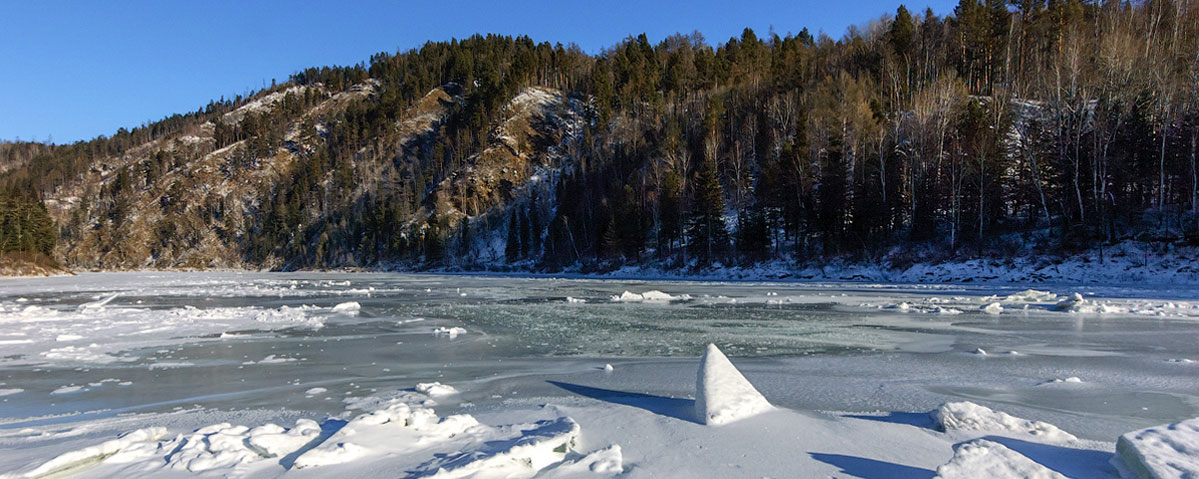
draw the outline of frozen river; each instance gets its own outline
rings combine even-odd
[[[677,282],[349,273],[117,273],[0,281],[0,450],[0,471],[27,471],[42,460],[148,425],[164,425],[176,433],[224,421],[250,425],[347,416],[346,407],[399,394],[434,396],[436,413],[509,421],[512,411],[561,403],[582,409],[595,402],[613,412],[626,408],[669,419],[695,395],[696,360],[709,342],[718,345],[768,400],[781,408],[836,417],[867,416],[904,427],[925,428],[929,411],[946,402],[971,401],[1024,418],[1051,423],[1107,453],[1123,432],[1199,416],[1199,294],[1185,289],[1047,286],[1004,286]],[[625,444],[625,473],[655,470],[649,454]],[[812,455],[831,471],[866,477],[886,469],[857,469]],[[953,453],[903,470],[919,478]],[[458,391],[443,396],[416,385],[436,382]],[[255,470],[268,476],[290,468]],[[1067,299],[1076,291],[1085,299],[1072,303]],[[599,435],[622,437],[607,428]]]

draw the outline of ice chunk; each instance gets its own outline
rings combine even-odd
[[[525,477],[540,470],[561,462],[566,454],[574,444],[580,431],[579,425],[569,417],[560,417],[556,419],[539,421],[520,432],[520,436],[506,441],[486,441],[475,450],[445,455],[428,463],[428,469],[437,471],[430,477],[437,478],[494,477]]]
[[[51,392],[50,394],[53,395],[67,394],[74,393],[87,390],[83,386],[75,385],[70,385],[61,387]]]
[[[657,290],[653,290],[642,293],[634,293],[629,291],[625,291],[620,295],[611,296],[611,300],[615,302],[668,302],[680,299],[689,299],[689,295],[674,296]]]
[[[357,315],[361,309],[361,304],[355,301],[348,302],[344,302],[336,305],[332,308],[332,312],[352,316]]]
[[[1059,299],[1057,295],[1046,291],[1040,291],[1032,289],[1029,289],[1010,295],[1005,298],[1005,301],[1011,302],[1042,303],[1055,302]]]
[[[118,292],[97,301],[86,303],[79,305],[78,310],[94,309],[102,309],[109,303],[121,295],[122,294]]]
[[[308,396],[313,396],[325,393],[327,390],[326,388],[318,387],[307,389],[304,393]]]
[[[1048,423],[1023,419],[973,403],[965,402],[947,402],[931,413],[938,426],[945,431],[960,430],[1003,433],[1016,433],[1037,436],[1041,441],[1060,442],[1076,441],[1076,437]]]
[[[985,305],[980,308],[984,313],[995,315],[1002,313],[1003,309],[1002,305],[997,302],[992,302]]]
[[[645,301],[671,301],[677,298],[676,297],[658,290],[651,290],[641,294]]]
[[[579,304],[586,303],[586,299],[581,298],[577,298],[568,296],[567,298],[566,296],[566,302],[572,304]]]
[[[697,378],[697,389],[695,403],[696,415],[699,422],[710,425],[724,424],[773,409],[769,403],[737,369],[721,351],[713,344],[709,344],[705,353],[701,358]]]
[[[429,383],[418,383],[416,387],[415,386],[416,391],[423,393],[431,397],[437,397],[453,395],[458,393],[457,389],[451,386],[442,384],[438,382],[433,382]]]
[[[998,443],[981,439],[956,446],[953,458],[947,463],[937,468],[937,479],[1007,479],[1012,478],[1035,479],[1067,479],[1063,475],[1044,466]]]
[[[640,302],[644,300],[643,295],[637,293],[633,293],[629,291],[625,291],[620,295],[613,295],[611,298],[612,301],[617,302]]]
[[[108,461],[115,462],[129,462],[153,454],[157,448],[157,440],[167,434],[166,428],[153,427],[134,431],[98,445],[84,448],[59,455],[25,474],[24,477],[34,478],[66,473],[72,470],[92,464]]]
[[[1081,294],[1076,292],[1055,304],[1052,309],[1059,311],[1076,312],[1089,312],[1090,308],[1088,303]]]
[[[1164,479],[1169,478],[1190,479],[1199,478],[1199,417],[1172,424],[1157,426],[1126,433],[1117,440],[1116,455],[1112,461],[1143,479]]]
[[[460,327],[452,327],[448,328],[444,327],[438,327],[434,329],[433,334],[437,336],[446,336],[452,339],[462,334],[467,334],[468,331],[464,328]]]
[[[609,373],[614,371],[614,367],[610,364],[605,364],[603,369],[604,369],[605,372],[609,372]]]

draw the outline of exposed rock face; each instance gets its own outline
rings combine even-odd
[[[192,268],[300,268],[318,266],[369,266],[386,258],[360,256],[359,228],[346,218],[367,215],[379,199],[403,196],[411,206],[390,219],[396,238],[406,234],[399,226],[419,231],[426,224],[440,223],[450,230],[462,222],[494,215],[502,218],[505,210],[529,195],[531,182],[549,193],[560,171],[571,166],[559,146],[581,130],[582,104],[551,88],[526,88],[510,100],[479,152],[468,156],[423,191],[400,191],[398,185],[408,185],[424,158],[439,144],[464,102],[460,86],[451,83],[432,90],[397,116],[392,130],[374,134],[373,144],[359,149],[349,164],[325,167],[324,151],[341,140],[333,137],[331,119],[351,117],[345,112],[380,103],[377,80],[368,81],[336,93],[320,85],[280,87],[218,117],[181,133],[132,147],[117,157],[96,157],[82,176],[45,200],[49,213],[66,232],[55,253],[68,267],[78,269]],[[282,137],[266,151],[252,136],[220,145],[218,128],[244,124],[261,118],[281,126]],[[278,239],[278,252],[253,252],[253,241],[274,210],[302,225]],[[279,205],[288,199],[280,187],[295,176],[309,174],[314,163],[322,165],[311,195],[296,208],[285,210]]]

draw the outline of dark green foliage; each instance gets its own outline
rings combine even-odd
[[[692,255],[704,266],[722,258],[728,246],[728,233],[723,217],[725,213],[723,189],[716,171],[715,161],[709,160],[704,162],[696,181],[696,192],[688,225],[688,245]]]
[[[57,232],[53,222],[48,215],[44,205],[40,200],[9,192],[0,194],[0,252],[35,252],[51,256],[56,243]]]

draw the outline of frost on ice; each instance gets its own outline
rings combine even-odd
[[[948,402],[932,412],[932,416],[939,428],[945,431],[961,430],[1000,433],[1015,433],[1032,435],[1043,441],[1056,442],[1077,441],[1076,437],[1048,423],[1023,419],[973,403],[965,402]]]
[[[935,479],[1006,479],[1013,478],[1036,479],[1067,479],[1063,475],[1044,466],[998,443],[981,439],[956,446],[952,460],[936,469],[937,475]]]
[[[1112,462],[1142,479],[1158,479],[1175,478],[1188,479],[1199,478],[1199,417],[1172,424],[1157,426],[1126,433],[1117,440],[1116,455]]]
[[[695,403],[697,420],[702,424],[715,425],[727,423],[773,409],[769,403],[737,369],[721,351],[713,344],[709,344],[705,353],[701,359],[697,377],[697,389]]]

